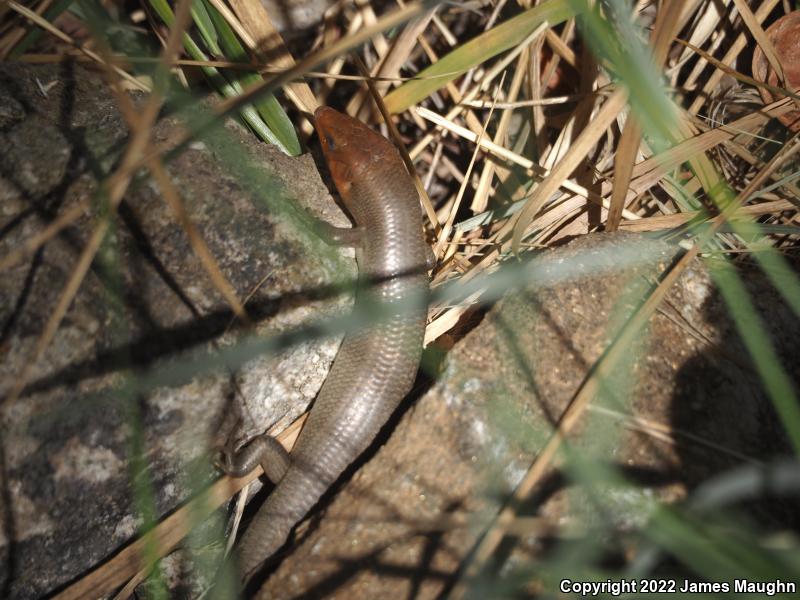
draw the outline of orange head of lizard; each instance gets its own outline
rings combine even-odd
[[[393,152],[394,148],[380,135],[359,121],[328,107],[320,107],[315,112],[315,124],[332,179],[346,205],[351,201],[350,189],[353,181],[363,169],[368,169],[388,151]]]

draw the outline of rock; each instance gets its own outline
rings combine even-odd
[[[141,172],[128,190],[107,242],[99,253],[45,355],[34,364],[25,393],[12,405],[4,402],[52,312],[95,223],[93,210],[0,276],[0,398],[4,399],[2,414],[2,533],[0,537],[0,597],[37,598],[52,592],[99,563],[142,532],[141,509],[158,519],[184,502],[213,476],[207,456],[233,403],[240,404],[242,434],[260,432],[270,425],[297,417],[314,397],[338,348],[338,340],[308,340],[275,357],[253,359],[234,373],[218,366],[184,383],[174,373],[192,366],[184,351],[231,348],[243,329],[193,253],[187,237],[153,181]],[[307,211],[343,227],[348,221],[332,201],[309,155],[294,160],[263,144],[234,124],[195,144],[169,164],[169,172],[189,214],[238,297],[244,300],[260,334],[281,332],[349,306],[348,298],[325,290],[354,275],[354,264],[298,227]],[[0,148],[1,257],[22,245],[65,210],[81,201],[96,201],[97,181],[116,166],[129,134],[103,79],[74,65],[33,67],[0,64]],[[178,138],[184,127],[173,115],[160,120],[152,133],[157,144]],[[130,395],[120,385],[140,381],[145,374],[181,384]],[[210,541],[200,536],[192,542],[201,549]]]
[[[536,257],[536,279],[527,290],[511,294],[488,311],[483,321],[454,347],[434,385],[407,409],[396,427],[375,445],[370,456],[298,531],[260,593],[260,598],[434,598],[445,596],[467,556],[500,504],[518,485],[587,374],[616,331],[675,256],[679,248],[634,234],[591,234]],[[614,466],[635,485],[627,489],[601,483],[589,494],[583,486],[570,486],[568,473],[552,469],[518,513],[538,519],[527,526],[522,520],[493,565],[506,577],[546,556],[549,536],[556,532],[583,535],[606,531],[604,543],[613,548],[621,532],[632,531],[647,521],[658,502],[676,503],[716,473],[742,463],[741,455],[765,461],[790,452],[788,441],[703,262],[695,261],[673,288],[636,348],[630,348],[610,384],[613,394],[598,394],[570,440],[572,451]],[[798,354],[798,326],[790,310],[761,275],[748,273],[746,281],[771,334],[787,369]],[[775,528],[798,523],[796,506],[774,504],[760,516]],[[489,586],[474,597],[491,597],[502,587],[495,573],[486,576]],[[646,435],[626,413],[652,424],[654,435]],[[724,449],[696,443],[688,435]]]
[[[322,21],[325,11],[334,4],[333,0],[262,0],[262,4],[266,9],[275,28],[282,32],[294,32],[306,29],[315,25]]]

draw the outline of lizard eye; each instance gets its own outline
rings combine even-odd
[[[334,140],[332,136],[331,135],[326,133],[325,135],[325,139],[327,147],[331,150],[335,150],[336,149],[336,145]]]

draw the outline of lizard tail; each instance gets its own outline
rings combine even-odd
[[[312,508],[335,479],[335,476],[304,469],[299,464],[293,464],[264,503],[244,533],[238,545],[239,549],[240,572],[244,575],[244,580],[249,581],[261,568],[270,556],[275,554],[286,542],[293,528]]]

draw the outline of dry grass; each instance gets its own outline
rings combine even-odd
[[[787,175],[798,169],[789,132],[767,128],[770,119],[793,110],[793,100],[784,99],[767,106],[740,104],[728,122],[710,120],[756,89],[746,59],[757,43],[778,73],[781,67],[761,25],[779,2],[768,0],[752,11],[742,0],[735,0],[720,19],[714,4],[692,0],[638,4],[635,17],[649,35],[653,68],[659,68],[672,91],[671,110],[658,124],[647,119],[647,110],[631,111],[642,99],[630,81],[613,81],[603,66],[614,59],[590,54],[575,25],[576,4],[551,0],[509,19],[502,10],[506,2],[471,2],[432,9],[418,1],[377,15],[368,3],[334,12],[310,35],[307,55],[294,55],[265,17],[261,3],[249,0],[213,1],[252,59],[247,68],[264,76],[218,106],[214,119],[227,117],[281,87],[295,112],[294,126],[307,138],[313,130],[303,116],[320,104],[331,104],[368,122],[382,121],[371,97],[385,97],[395,134],[418,177],[437,263],[433,285],[455,280],[469,281],[528,251],[598,230],[679,231],[694,240],[692,248],[667,275],[577,393],[558,430],[516,493],[528,495],[552,461],[558,445],[587,406],[604,371],[612,366],[619,347],[645,324],[689,260],[710,244],[740,260],[750,260],[754,244],[736,233],[716,234],[724,223],[753,220],[766,226],[757,247],[769,257],[760,263],[769,270],[797,249],[798,234],[769,234],[769,225],[797,226],[798,190]],[[246,319],[243,307],[183,209],[179,191],[173,188],[162,166],[172,148],[156,148],[148,134],[162,100],[163,84],[141,76],[135,67],[149,58],[112,53],[100,39],[76,40],[43,16],[52,3],[44,0],[29,9],[10,1],[0,14],[0,57],[31,62],[59,61],[67,57],[96,63],[115,92],[133,135],[119,168],[104,184],[110,209],[116,209],[136,168],[149,168],[211,279],[240,318]],[[179,57],[180,36],[189,25],[187,2],[179,2],[160,60],[185,82],[198,66],[233,73],[233,61]],[[108,227],[100,220],[28,363],[33,365],[50,343]],[[135,575],[141,564],[129,556],[101,567],[114,575],[92,575],[62,597],[80,597],[82,589],[111,590]],[[451,331],[482,294],[476,291],[463,304],[432,304],[426,344]],[[83,214],[86,205],[71,208],[12,255],[0,258],[2,270],[22,260]],[[40,27],[57,42],[55,53],[14,53],[28,32]],[[476,566],[488,557],[516,515],[506,508],[478,550]],[[137,116],[125,100],[124,87],[154,91],[147,108]],[[348,52],[356,52],[373,80],[369,88]],[[145,24],[160,36],[165,27],[148,8]],[[160,556],[170,550],[181,537],[167,539],[157,532]],[[24,388],[28,373],[21,373],[7,402],[12,402]],[[715,192],[723,181],[730,188],[723,206]],[[796,278],[788,283],[787,294],[797,292]],[[202,126],[175,144],[181,148]]]

